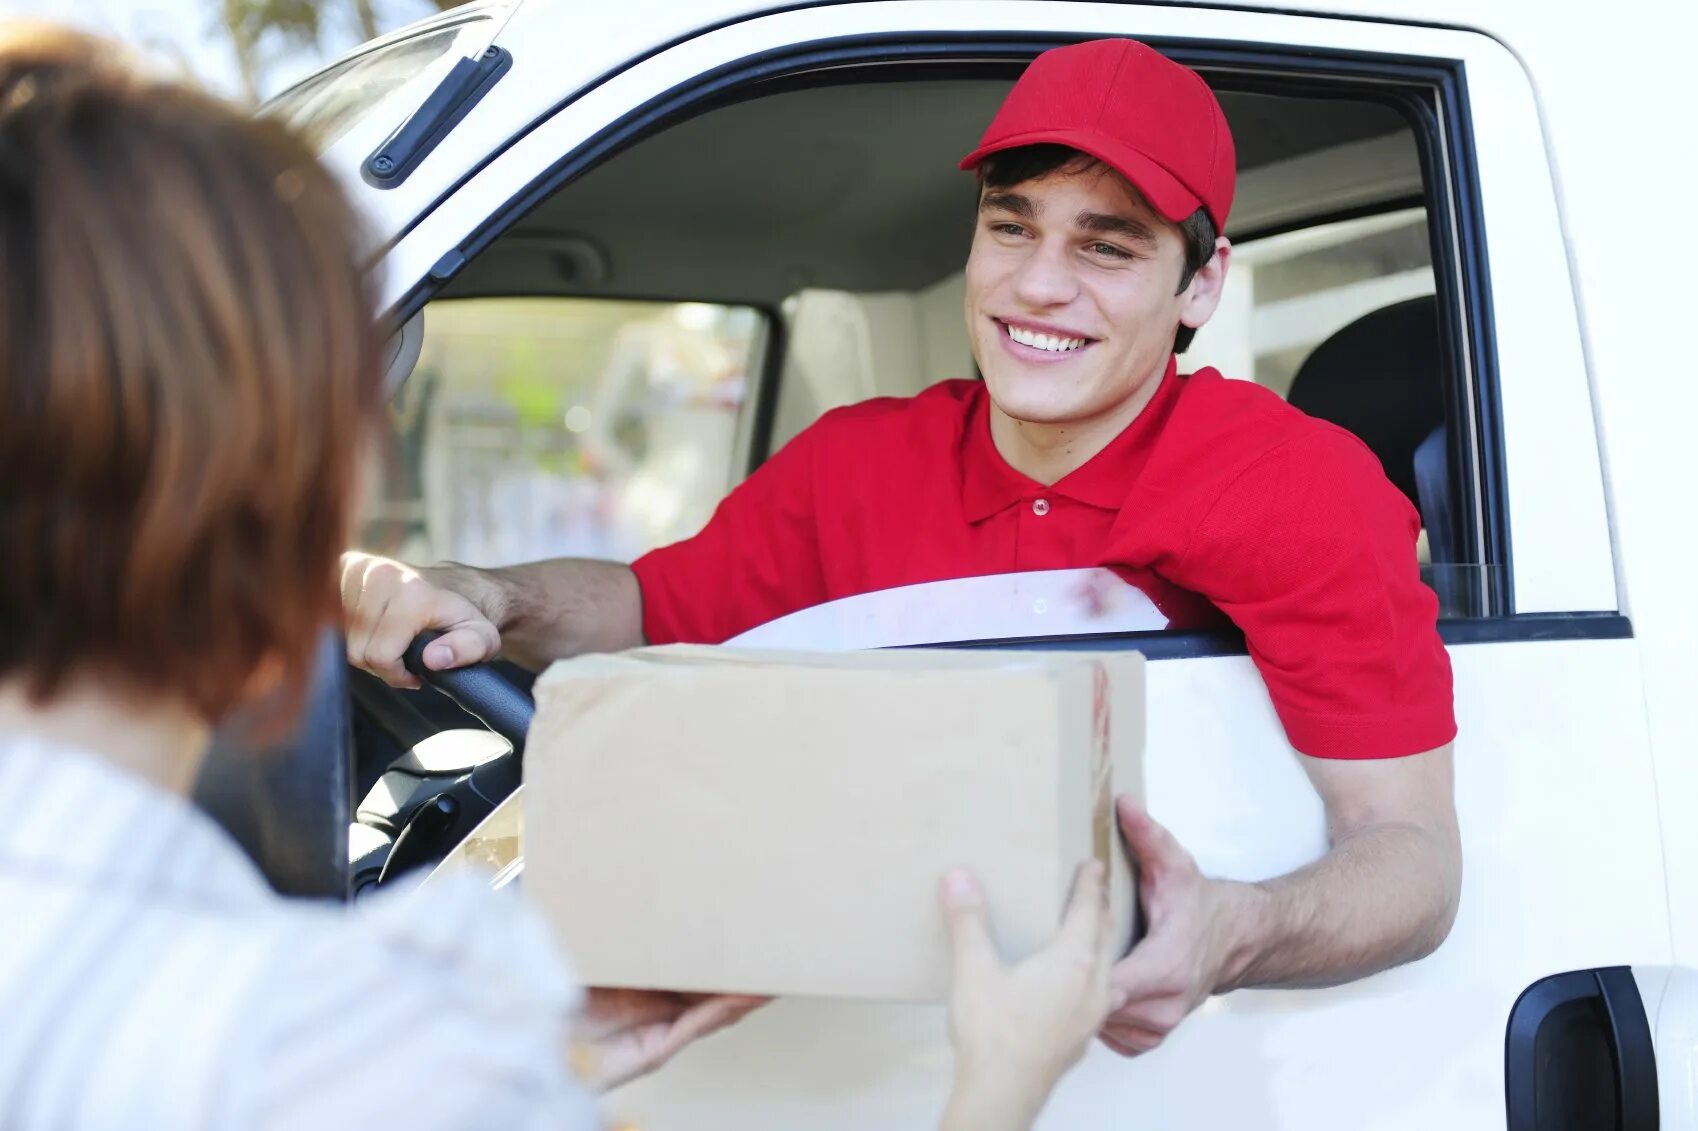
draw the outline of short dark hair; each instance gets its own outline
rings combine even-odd
[[[276,122],[252,119],[187,87],[145,78],[109,43],[44,25],[15,26],[0,33],[0,619],[0,678],[19,678],[33,700],[49,701],[73,679],[91,678],[126,691],[170,695],[214,721],[253,694],[256,674],[276,672],[289,692],[305,687],[319,631],[340,614],[336,561],[348,538],[360,442],[380,406],[379,332],[356,212],[307,146]]]
[[[1094,156],[1067,146],[1046,143],[1007,149],[988,156],[978,166],[978,181],[983,188],[1005,189],[1061,171],[1082,172],[1105,164]],[[1183,292],[1190,284],[1195,275],[1213,257],[1218,231],[1205,210],[1200,207],[1177,226],[1184,246],[1184,265],[1177,292]],[[1181,325],[1176,332],[1173,353],[1184,353],[1196,334],[1196,329]]]

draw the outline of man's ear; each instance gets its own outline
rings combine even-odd
[[[1179,321],[1185,328],[1198,329],[1206,323],[1218,307],[1228,272],[1232,250],[1230,242],[1224,237],[1217,237],[1213,254],[1209,260],[1195,272],[1183,295]]]

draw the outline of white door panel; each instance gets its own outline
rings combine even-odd
[[[1661,1131],[1691,1131],[1698,1126],[1698,971],[1687,965],[1668,968],[1634,967],[1657,1050],[1657,1070]]]
[[[1465,844],[1464,894],[1456,928],[1440,952],[1420,963],[1334,990],[1241,992],[1210,1002],[1157,1053],[1132,1062],[1096,1048],[1057,1093],[1040,1126],[1058,1131],[1209,1128],[1420,1131],[1503,1127],[1503,1028],[1520,990],[1547,974],[1596,966],[1669,963],[1664,875],[1634,642],[1627,640],[1474,645],[1452,649],[1459,689],[1458,797]],[[686,1053],[663,1073],[615,1094],[608,1110],[647,1129],[927,1128],[941,1109],[950,1066],[942,1010],[786,1000]],[[1283,740],[1248,658],[1155,661],[1148,667],[1151,711],[1147,779],[1151,809],[1215,874],[1258,879],[1311,859],[1324,848],[1320,805]]]

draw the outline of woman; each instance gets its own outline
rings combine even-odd
[[[0,909],[0,1125],[8,1128],[343,1127],[594,1127],[594,1091],[657,1067],[683,1046],[753,1007],[749,998],[674,999],[656,1013],[656,995],[601,995],[583,1007],[539,920],[518,900],[469,884],[379,896],[352,909],[281,901],[216,826],[185,801],[214,723],[240,706],[284,723],[303,689],[315,636],[339,610],[335,562],[350,529],[359,454],[381,402],[372,294],[358,258],[359,232],[349,205],[303,145],[275,123],[251,121],[188,89],[142,79],[101,42],[38,25],[0,31],[0,803]],[[1063,928],[1050,950],[1011,970],[995,956],[971,879],[950,877],[943,894],[958,967],[951,1011],[958,1072],[944,1126],[985,1131],[1028,1126],[1059,1074],[1080,1055],[1108,1008],[1102,878],[1083,869]]]

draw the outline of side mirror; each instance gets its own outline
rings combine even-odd
[[[383,390],[386,398],[393,396],[410,376],[421,355],[424,336],[424,312],[422,308],[402,325],[385,344],[382,358],[383,372]]]

